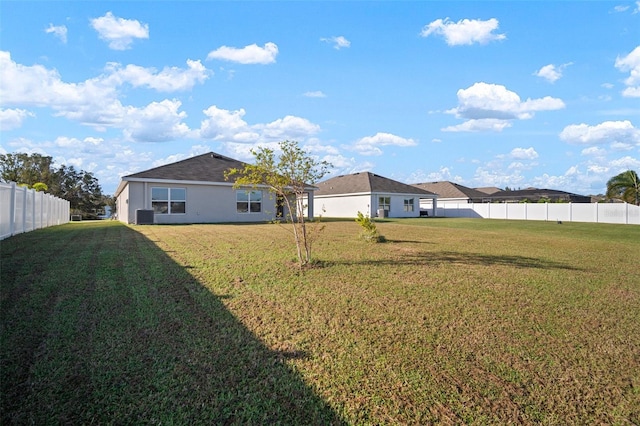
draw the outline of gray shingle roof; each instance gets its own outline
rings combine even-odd
[[[204,154],[173,163],[146,170],[126,176],[122,179],[133,178],[160,179],[173,180],[199,181],[214,182],[225,182],[224,172],[234,168],[243,169],[246,163],[223,156],[213,152]]]
[[[434,196],[432,192],[409,185],[368,172],[361,172],[348,175],[343,175],[332,178],[316,184],[318,188],[315,192],[315,196],[362,193],[396,193]]]
[[[492,201],[514,201],[527,199],[530,201],[536,201],[541,199],[562,200],[576,202],[591,202],[591,197],[567,192],[559,190],[532,188],[520,190],[504,191],[487,196]]]
[[[473,188],[476,190],[490,195],[492,194],[496,194],[503,191],[503,190],[497,187],[490,186],[492,187],[481,187]]]
[[[439,198],[465,198],[473,200],[481,200],[487,196],[487,194],[471,188],[448,181],[439,181],[441,182],[420,183],[411,185],[437,194]]]

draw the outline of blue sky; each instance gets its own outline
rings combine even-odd
[[[282,139],[298,140],[313,156],[333,163],[332,175],[369,171],[407,183],[449,180],[471,187],[552,188],[583,194],[604,193],[607,179],[627,169],[640,170],[640,2],[408,2],[257,2],[173,1],[63,2],[3,1],[0,5],[0,153],[28,152],[52,156],[57,164],[71,165],[96,175],[105,193],[113,194],[121,176],[211,151],[249,162],[254,146],[274,146]]]

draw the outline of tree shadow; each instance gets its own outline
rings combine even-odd
[[[546,259],[514,255],[491,255],[480,253],[476,253],[445,251],[428,251],[430,252],[408,253],[401,253],[392,258],[384,259],[377,259],[353,261],[330,261],[324,262],[324,266],[352,264],[369,265],[373,266],[378,265],[386,266],[399,264],[404,265],[429,266],[434,266],[442,264],[457,265],[504,266],[519,268],[527,268],[557,270],[555,269],[580,271],[583,270],[572,265]]]
[[[91,249],[86,268],[93,272],[51,284],[54,294],[40,306],[32,305],[33,322],[24,317],[26,310],[7,309],[4,318],[21,315],[15,322],[21,334],[33,333],[21,340],[3,332],[0,358],[7,369],[2,374],[1,423],[128,424],[290,424],[342,425],[346,423],[303,379],[287,361],[308,358],[308,353],[294,349],[275,351],[267,347],[226,308],[222,301],[226,296],[215,296],[194,277],[142,234],[127,226],[110,224],[106,226],[92,226],[77,234],[65,256],[81,255]],[[3,291],[9,287],[25,285],[20,276],[3,270]],[[51,301],[70,303],[64,315],[71,325],[69,329],[56,329],[61,307]],[[43,268],[57,268],[59,272],[39,271],[42,277],[63,275],[54,253]],[[26,301],[31,287],[19,296],[24,300],[3,300],[3,308]],[[33,240],[33,254],[37,255],[37,245],[47,245],[43,238]],[[8,347],[12,344],[25,344],[23,351]],[[28,359],[18,359],[26,351],[34,354]],[[45,376],[35,378],[34,370]]]

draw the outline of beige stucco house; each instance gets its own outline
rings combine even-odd
[[[121,222],[138,224],[145,223],[170,224],[239,222],[254,222],[269,221],[285,214],[282,203],[277,203],[275,196],[268,192],[266,187],[233,189],[233,181],[225,180],[225,172],[233,168],[242,169],[246,163],[212,152],[122,177],[115,194],[116,200],[117,217]],[[309,186],[307,196],[309,200],[313,201],[314,187]],[[313,202],[306,212],[309,217],[313,217]]]

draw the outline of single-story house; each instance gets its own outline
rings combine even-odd
[[[440,205],[448,204],[471,203],[506,203],[535,202],[547,200],[551,202],[577,202],[582,203],[591,202],[591,198],[558,190],[531,188],[519,190],[504,190],[494,187],[470,188],[459,184],[447,181],[414,184],[413,186],[436,193],[438,196],[437,200]],[[427,200],[423,200],[422,208],[432,208]]]
[[[371,217],[420,217],[420,199],[430,199],[435,208],[437,195],[425,190],[368,172],[362,172],[346,175],[337,176],[316,184],[317,189],[313,196],[314,211],[326,217],[356,217],[358,211]],[[434,209],[427,214],[434,215]]]
[[[455,183],[447,181],[440,181],[438,182],[433,182],[413,184],[412,186],[437,194],[437,203],[441,205],[443,204],[472,203],[479,203],[486,202],[488,195],[480,191]],[[421,203],[421,209],[429,209],[434,208],[429,199],[423,199]]]
[[[283,203],[277,201],[275,196],[268,192],[266,187],[233,189],[233,181],[225,180],[225,172],[231,169],[243,169],[246,163],[211,152],[173,163],[132,174],[123,177],[115,193],[117,217],[122,222],[139,224],[146,223],[169,224],[237,222],[251,222],[270,221],[285,214]],[[312,201],[315,187],[308,186],[307,197]],[[306,212],[309,217],[314,218],[312,205]]]
[[[525,202],[538,202],[542,201],[557,202],[591,203],[591,196],[584,196],[559,190],[530,188],[519,190],[503,190],[486,195],[486,202],[514,203]]]

